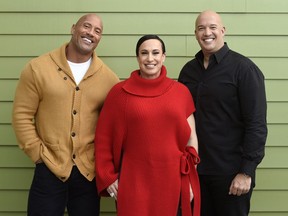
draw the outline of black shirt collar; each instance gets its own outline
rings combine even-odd
[[[230,49],[229,48],[226,42],[224,42],[224,44],[222,48],[212,55],[211,54],[210,62],[211,60],[211,59],[215,59],[218,64],[224,57]],[[196,58],[202,62],[203,62],[204,56],[202,51],[200,50],[195,56]]]

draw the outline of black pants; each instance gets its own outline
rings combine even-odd
[[[182,212],[180,207],[179,205],[178,211],[176,216],[182,216]]]
[[[250,208],[250,201],[252,193],[253,188],[251,186],[250,192],[246,194],[241,196],[229,195],[229,189],[232,181],[235,176],[217,176],[203,175],[199,175],[201,191],[201,216],[248,216]]]
[[[69,179],[65,182],[60,181],[46,166],[44,163],[41,163],[36,165],[33,181],[31,187],[29,194],[28,205],[28,216],[63,216],[66,206],[69,216],[99,216],[100,203],[100,199],[97,193],[95,179],[91,182],[86,179],[79,171],[76,166],[74,166]]]

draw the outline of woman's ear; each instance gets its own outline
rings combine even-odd
[[[163,54],[162,64],[163,62],[164,64],[164,62],[166,58],[166,54]]]

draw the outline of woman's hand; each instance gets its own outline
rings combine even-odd
[[[189,187],[190,191],[189,189],[190,193],[190,201],[191,203],[194,198],[194,194],[192,190],[191,184],[189,184]]]
[[[107,189],[107,191],[110,195],[110,196],[115,198],[115,200],[117,200],[118,190],[118,178],[115,182],[110,185]]]

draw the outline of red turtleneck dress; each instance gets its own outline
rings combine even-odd
[[[198,216],[200,203],[199,184],[197,175],[194,166],[199,159],[195,150],[192,146],[187,150],[186,146],[190,135],[190,128],[186,120],[195,110],[191,95],[185,86],[167,77],[165,67],[163,66],[159,77],[155,79],[144,79],[139,76],[139,71],[132,72],[130,78],[115,85],[107,96],[97,124],[95,139],[95,159],[97,187],[100,195],[107,196],[106,188],[119,178],[119,186],[117,204],[117,216],[176,216],[180,199],[182,207],[182,215],[189,215]],[[195,197],[194,202],[194,213],[190,210],[189,191],[189,181],[192,185]]]

